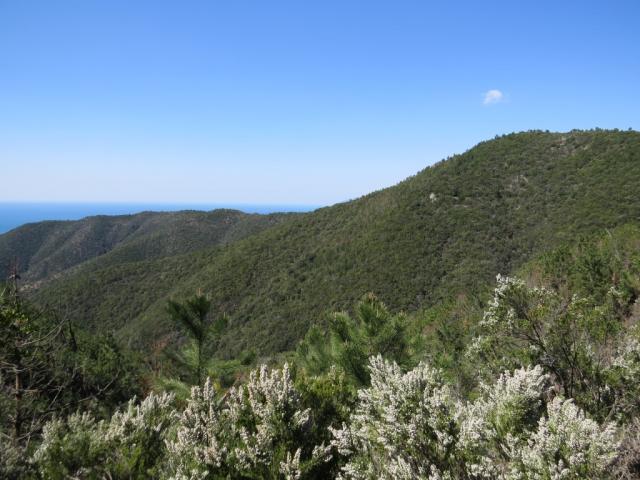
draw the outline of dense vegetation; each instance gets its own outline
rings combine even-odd
[[[637,187],[640,183],[640,133],[596,130],[553,133],[537,131],[507,135],[482,143],[463,154],[452,157],[425,170],[398,185],[346,203],[285,219],[276,225],[232,243],[161,258],[132,256],[133,261],[111,263],[91,262],[43,285],[32,297],[40,304],[64,310],[72,321],[100,331],[114,331],[117,337],[133,343],[165,341],[175,331],[164,312],[167,298],[184,299],[200,290],[209,295],[217,314],[227,313],[230,321],[217,350],[221,357],[232,358],[251,348],[263,356],[294,348],[312,323],[326,328],[330,312],[348,308],[365,292],[373,292],[394,311],[413,311],[463,295],[469,300],[486,291],[496,273],[512,272],[538,253],[582,234],[640,219]]]
[[[0,267],[4,268],[17,261],[24,281],[28,287],[35,283],[48,280],[80,264],[92,271],[126,263],[184,254],[211,246],[230,243],[274,225],[286,218],[287,214],[260,215],[243,213],[238,211],[220,209],[208,212],[191,211],[169,212],[145,212],[133,215],[89,217],[78,221],[48,221],[24,225],[0,236]]]
[[[52,478],[298,479],[331,478],[360,479],[640,479],[640,241],[640,226],[632,224],[570,241],[529,261],[512,277],[498,276],[493,289],[482,302],[460,298],[409,314],[394,314],[373,294],[364,295],[352,312],[332,315],[328,330],[312,328],[289,359],[271,358],[271,366],[235,363],[235,385],[224,387],[219,362],[206,367],[208,379],[201,384],[200,375],[163,379],[166,373],[146,371],[147,380],[160,386],[163,380],[194,387],[168,393],[158,386],[142,400],[133,399],[118,408],[116,400],[132,394],[127,378],[140,373],[119,359],[116,372],[112,358],[129,358],[105,340],[92,339],[111,353],[105,357],[87,356],[91,343],[63,330],[70,325],[36,312],[6,288],[1,304],[2,334],[9,340],[0,347],[1,372],[0,475],[4,478]],[[179,324],[194,331],[192,339],[210,353],[227,322],[209,314],[211,305],[199,295],[167,306],[167,315]],[[82,398],[70,382],[81,363],[88,385],[102,385],[94,403],[51,401],[52,391],[63,391],[66,399]],[[29,412],[30,427],[16,427],[14,412]],[[104,386],[100,373],[105,371],[118,380]],[[14,376],[23,374],[33,385],[16,382]],[[195,343],[183,346],[187,358]],[[53,406],[51,410],[35,407],[43,403]]]

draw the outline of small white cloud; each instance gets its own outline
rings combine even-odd
[[[499,103],[504,100],[504,95],[501,91],[496,89],[488,90],[484,95],[483,105],[489,105]]]

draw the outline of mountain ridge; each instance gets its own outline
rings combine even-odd
[[[0,265],[6,267],[16,259],[23,280],[27,285],[54,278],[78,265],[90,262],[100,265],[158,258],[195,251],[209,246],[231,242],[279,222],[289,214],[250,214],[230,209],[218,209],[207,212],[188,210],[173,212],[158,212],[148,211],[127,215],[96,215],[77,220],[36,222],[23,225],[0,236]]]

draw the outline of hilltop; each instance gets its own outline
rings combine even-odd
[[[221,354],[232,355],[251,347],[264,354],[291,349],[312,324],[325,322],[326,312],[347,308],[365,292],[374,291],[392,310],[414,310],[463,293],[467,295],[482,292],[498,273],[510,273],[539,253],[580,235],[640,220],[640,199],[636,196],[640,178],[640,133],[596,130],[555,133],[536,131],[507,135],[487,141],[424,170],[397,185],[345,203],[286,218],[236,241],[181,250],[179,238],[168,242],[175,250],[163,250],[167,255],[132,256],[130,260],[100,264],[96,259],[79,263],[67,273],[43,284],[34,294],[35,301],[60,308],[76,322],[96,330],[111,329],[132,343],[144,343],[170,330],[164,310],[166,298],[182,298],[200,290],[210,295],[216,306],[231,317],[231,325],[221,344]]]

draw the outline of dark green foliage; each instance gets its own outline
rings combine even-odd
[[[310,376],[303,371],[298,372],[296,379],[296,387],[301,396],[302,404],[311,411],[312,417],[311,427],[304,441],[309,445],[329,444],[332,438],[329,428],[338,428],[344,423],[348,421],[349,415],[356,401],[356,389],[348,383],[343,373],[331,368],[326,374]],[[335,478],[342,460],[334,454],[331,460],[315,468],[307,478],[312,479],[318,479]]]
[[[108,337],[89,336],[82,332],[77,332],[66,322],[49,313],[39,311],[6,290],[0,293],[0,410],[0,436],[11,437],[15,444],[28,444],[32,436],[38,433],[44,423],[54,415],[68,413],[79,408],[95,410],[98,414],[110,414],[113,408],[141,391],[140,363]]]
[[[585,236],[560,248],[544,254],[531,264],[524,267],[522,272],[538,277],[562,291],[571,291],[578,294],[590,297],[599,302],[603,302],[611,287],[615,287],[622,295],[626,304],[621,306],[628,309],[640,295],[640,229],[635,223],[610,231],[600,232],[596,235]]]
[[[460,296],[454,300],[445,301],[427,309],[418,312],[410,318],[408,334],[414,345],[414,355],[419,359],[425,359],[432,366],[441,370],[444,376],[463,396],[469,393],[477,384],[477,365],[470,360],[467,355],[468,345],[472,338],[472,329],[482,317],[488,294],[475,297]]]
[[[367,294],[356,306],[354,319],[345,312],[335,314],[330,318],[328,331],[325,335],[318,327],[312,327],[298,348],[298,360],[312,374],[325,373],[334,365],[343,370],[351,381],[358,385],[365,385],[369,383],[368,360],[372,355],[380,354],[384,357],[406,367],[410,362],[409,343],[406,335],[407,321],[405,315],[392,315],[383,303],[372,294]]]
[[[0,352],[0,374],[2,403],[4,412],[1,419],[0,434],[11,437],[15,445],[27,441],[41,426],[44,419],[39,415],[37,411],[46,409],[49,400],[64,389],[64,378],[59,378],[58,372],[52,371],[48,367],[50,358],[58,355],[61,328],[54,323],[48,322],[25,307],[15,292],[4,290],[0,295],[0,331],[3,340]]]
[[[143,378],[147,372],[143,362],[143,357],[121,346],[112,335],[99,335],[91,334],[79,329],[75,334],[74,347],[66,351],[67,363],[75,368],[70,387],[72,396],[80,396],[87,405],[83,405],[83,409],[91,409],[101,416],[107,415],[117,407],[127,402],[131,397],[142,394],[144,389]]]
[[[226,315],[221,315],[214,319],[210,318],[211,302],[204,295],[198,294],[181,303],[169,299],[167,306],[167,312],[173,321],[188,334],[191,344],[185,347],[194,349],[195,358],[192,363],[179,354],[174,354],[173,358],[179,361],[184,367],[192,367],[193,383],[202,386],[204,381],[205,371],[205,363],[212,354],[204,349],[221,335],[227,326],[228,322]]]

